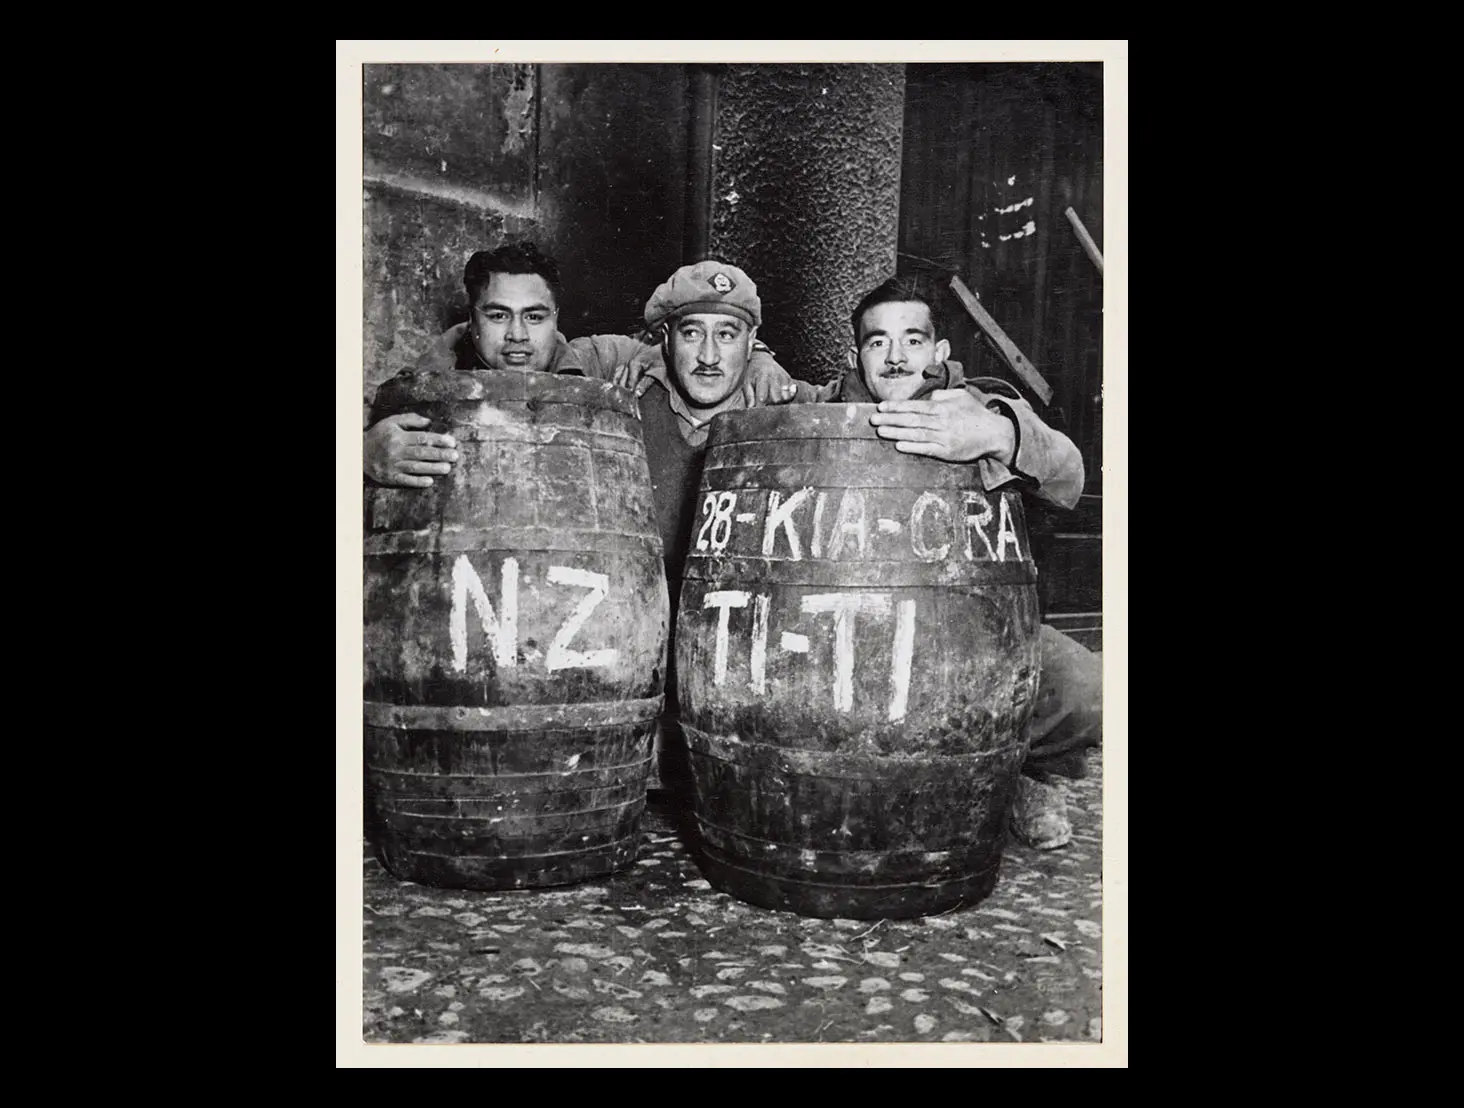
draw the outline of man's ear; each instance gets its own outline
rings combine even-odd
[[[942,339],[936,343],[935,347],[936,361],[939,363],[945,363],[950,357],[950,345],[948,340]]]
[[[855,370],[858,366],[858,359],[857,350],[852,347],[847,349],[846,354],[846,365],[849,370]]]

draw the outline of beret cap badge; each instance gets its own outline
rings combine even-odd
[[[729,263],[708,259],[681,267],[658,287],[646,304],[644,315],[647,330],[653,330],[669,320],[688,314],[703,313],[735,316],[755,328],[761,323],[761,305],[755,282],[745,271]]]

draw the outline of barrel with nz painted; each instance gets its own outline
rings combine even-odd
[[[1040,673],[1038,593],[1017,490],[983,490],[977,466],[900,453],[869,426],[873,404],[812,404],[722,414],[712,422],[692,546],[684,569],[675,638],[677,685],[692,771],[701,863],[713,886],[754,904],[818,917],[899,918],[931,914],[983,900],[996,882]]]
[[[663,702],[669,615],[668,594],[642,431],[634,396],[616,386],[545,372],[455,371],[404,373],[380,387],[371,419],[411,411],[431,419],[430,430],[455,436],[460,460],[429,488],[370,488],[366,492],[364,702],[367,826],[380,860],[396,877],[434,886],[490,890],[561,885],[608,874],[633,863],[646,795],[654,726]]]

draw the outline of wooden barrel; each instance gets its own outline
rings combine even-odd
[[[1039,678],[1038,599],[1019,493],[982,490],[976,467],[900,453],[869,426],[873,404],[821,404],[726,413],[712,422],[693,540],[683,577],[675,639],[677,687],[694,780],[694,807],[705,873],[715,887],[752,903],[818,917],[897,918],[930,914],[984,899],[995,885]]]
[[[402,374],[379,389],[372,418],[408,410],[432,419],[431,430],[455,436],[461,460],[429,489],[372,488],[366,494],[364,613],[364,716],[368,825],[383,864],[399,878],[445,887],[496,889],[565,884],[614,872],[634,861],[656,718],[662,706],[670,608],[647,461],[635,397],[612,385],[543,373],[449,371]]]

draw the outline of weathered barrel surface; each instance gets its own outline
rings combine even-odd
[[[900,453],[868,425],[874,404],[826,404],[757,409],[718,416],[712,425],[697,524],[683,577],[675,639],[677,684],[694,779],[696,819],[707,876],[716,887],[755,904],[821,917],[894,918],[923,915],[977,902],[994,888],[1039,676],[1038,599],[1018,492],[982,490],[976,467]]]
[[[368,826],[384,865],[399,878],[448,887],[493,889],[564,884],[609,873],[632,864],[644,805],[654,723],[663,703],[669,604],[642,432],[633,395],[612,385],[543,373],[449,371],[402,374],[379,389],[372,420],[400,411],[417,412],[457,439],[460,461],[428,489],[372,488],[366,492],[364,611],[364,714]]]

